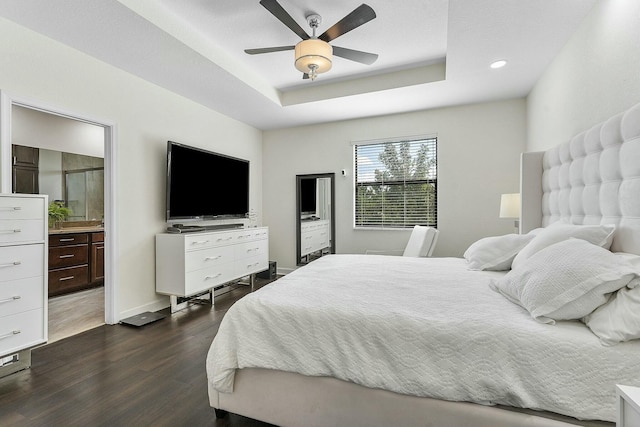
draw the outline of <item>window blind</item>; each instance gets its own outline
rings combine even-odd
[[[415,225],[424,225],[437,227],[437,138],[431,137],[355,145],[355,227],[393,228],[411,228]]]

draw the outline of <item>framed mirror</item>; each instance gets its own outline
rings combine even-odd
[[[322,174],[314,174],[296,175],[296,243],[297,265],[303,265],[326,254],[335,253],[335,217],[334,200],[335,186],[334,181],[335,173],[324,173]]]

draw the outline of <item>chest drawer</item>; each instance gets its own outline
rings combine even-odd
[[[50,270],[48,274],[48,282],[49,296],[51,296],[59,294],[69,290],[75,289],[84,285],[88,282],[89,276],[89,269],[88,265],[82,265],[84,266],[71,267],[53,270]]]
[[[266,254],[268,251],[268,240],[256,240],[254,241],[245,243],[235,246],[235,259],[238,260],[259,255]]]
[[[10,354],[45,342],[44,335],[44,313],[42,309],[37,309],[3,317],[0,323],[0,356]]]
[[[225,247],[216,247],[195,251],[187,252],[185,256],[185,271],[188,272],[205,268],[224,263],[233,261],[233,253]]]
[[[43,277],[39,276],[7,282],[0,282],[0,318],[6,316],[43,307],[44,296],[42,286]]]
[[[229,232],[223,232],[185,236],[185,250],[188,251],[221,246],[232,244],[237,233],[231,231]]]
[[[45,207],[43,198],[31,198],[15,196],[5,197],[0,198],[0,220],[9,219],[25,219],[44,220]]]
[[[209,289],[233,279],[234,275],[234,263],[230,262],[199,270],[186,273],[185,295],[189,295],[204,289]]]
[[[75,245],[88,243],[88,233],[78,233],[76,234],[53,234],[49,235],[49,247],[56,246]]]
[[[262,271],[269,267],[268,257],[261,255],[257,255],[250,257],[235,261],[235,268],[238,273],[243,276]]]
[[[52,247],[49,248],[49,269],[54,269],[72,266],[87,264],[89,255],[88,245],[83,245]]]
[[[18,279],[43,275],[44,257],[44,244],[34,244],[30,245],[0,247],[0,281],[12,281]]]
[[[17,219],[11,220],[0,220],[0,244],[17,244],[26,242],[43,241],[44,239],[44,228],[41,220],[21,220]]]

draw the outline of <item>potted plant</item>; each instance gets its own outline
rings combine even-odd
[[[64,202],[58,201],[54,201],[49,204],[48,208],[49,228],[60,228],[60,223],[66,219],[71,213],[71,210],[67,207],[64,206]]]

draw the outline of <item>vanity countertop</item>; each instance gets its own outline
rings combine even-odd
[[[85,227],[65,227],[58,229],[49,229],[49,235],[67,234],[76,233],[99,232],[104,232],[104,228],[99,226],[87,226]]]

